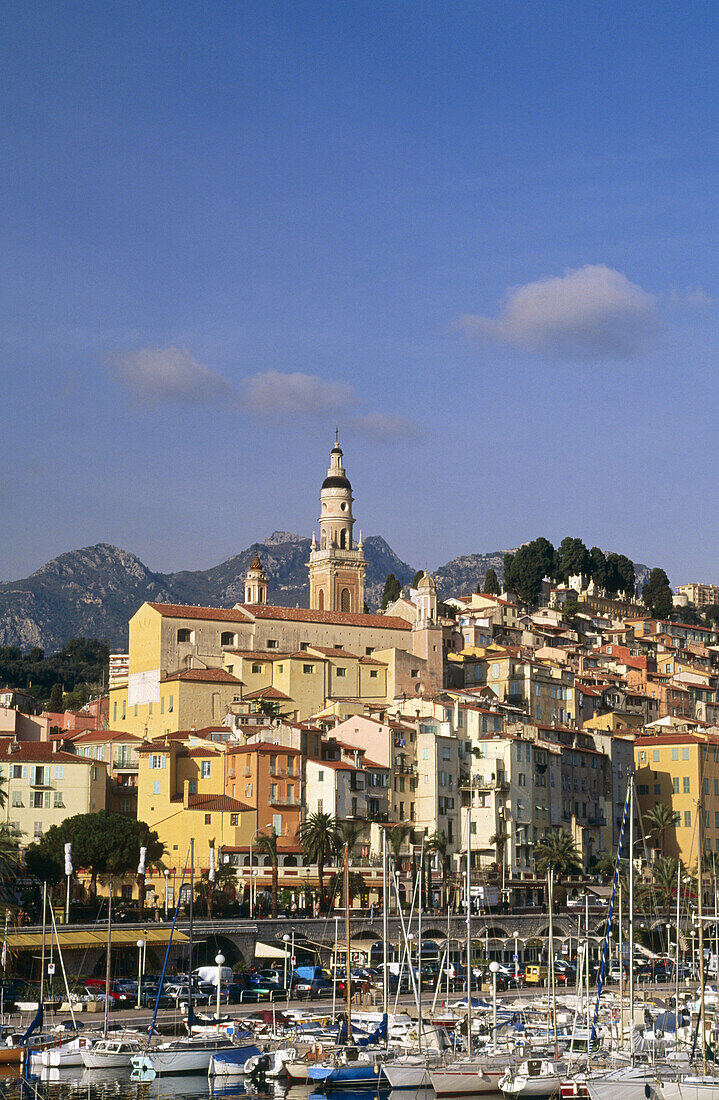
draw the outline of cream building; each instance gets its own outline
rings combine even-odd
[[[46,742],[17,742],[3,737],[0,741],[0,774],[6,783],[7,800],[5,807],[5,822],[19,834],[22,847],[39,840],[51,826],[60,824],[65,818],[79,814],[97,812],[106,808],[107,778],[108,763],[57,750],[56,745]]]

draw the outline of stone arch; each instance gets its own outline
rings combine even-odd
[[[340,610],[344,612],[351,612],[351,596],[349,588],[344,588],[341,590],[340,605]]]
[[[285,868],[290,867],[298,867],[297,857],[293,855],[284,855],[283,865]]]

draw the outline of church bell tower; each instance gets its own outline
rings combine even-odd
[[[352,511],[353,498],[351,486],[343,465],[343,453],[336,438],[330,454],[330,464],[320,492],[319,547],[313,534],[309,563],[310,609],[362,613],[364,609],[364,590],[365,562],[361,531],[359,542],[355,545],[353,535],[354,519]]]

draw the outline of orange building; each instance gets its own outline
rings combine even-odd
[[[241,801],[255,810],[257,817],[256,828],[267,833],[273,828],[277,836],[278,850],[296,850],[297,836],[301,818],[301,787],[302,779],[301,754],[298,749],[266,742],[228,748],[226,752],[225,790],[226,794]]]

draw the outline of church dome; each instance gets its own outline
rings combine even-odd
[[[333,474],[326,477],[322,484],[322,489],[337,488],[351,490],[351,485],[348,479],[344,476],[336,474]]]
[[[418,589],[426,588],[435,589],[436,587],[434,580],[429,574],[426,570],[423,575],[420,579],[417,586]]]

